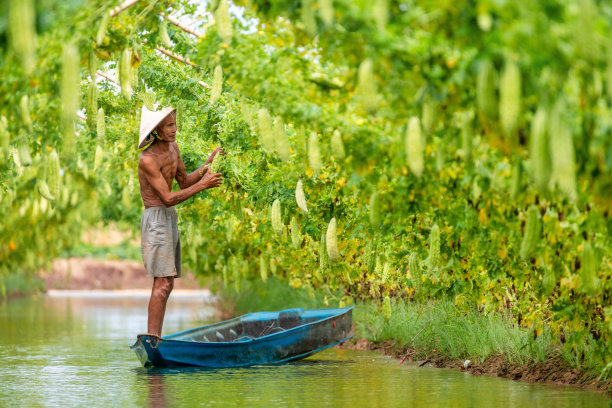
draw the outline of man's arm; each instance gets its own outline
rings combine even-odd
[[[204,176],[187,188],[174,192],[171,191],[158,166],[154,159],[144,155],[140,157],[139,165],[148,182],[165,206],[169,207],[181,203],[199,192],[205,189],[217,187],[221,184],[222,180],[220,173],[212,174],[206,172]]]
[[[179,155],[177,170],[175,177],[181,189],[185,189],[190,187],[200,180],[207,169],[206,167],[206,163],[201,165],[197,170],[189,174],[186,173],[186,169],[181,157]]]
[[[178,145],[175,144],[174,147],[178,153],[178,163],[176,175],[175,177],[181,189],[185,189],[191,186],[201,179],[205,172],[206,166],[212,162],[219,151],[221,151],[221,147],[216,148],[206,162],[200,166],[197,170],[187,175],[186,168],[181,157],[178,149]]]

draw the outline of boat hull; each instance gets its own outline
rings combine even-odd
[[[217,341],[213,342],[176,340],[186,335],[176,334],[162,338],[145,334],[138,335],[137,342],[132,346],[144,367],[161,367],[194,366],[217,368],[224,367],[235,367],[266,364],[275,364],[300,359],[327,348],[345,341],[352,337],[352,308],[339,308],[337,309],[325,309],[326,317],[282,331],[256,338],[236,341]],[[248,315],[252,321],[257,313]],[[311,315],[318,311],[303,311]],[[329,315],[329,310],[339,311]]]

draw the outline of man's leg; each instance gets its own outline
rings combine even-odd
[[[157,336],[161,337],[162,328],[167,301],[173,288],[174,282],[174,277],[154,277],[154,279],[150,301],[148,307],[148,333],[157,335]]]

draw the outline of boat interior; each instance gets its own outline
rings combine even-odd
[[[213,324],[196,328],[163,337],[164,339],[171,340],[202,342],[232,342],[249,341],[253,339],[284,331],[306,324],[332,316],[335,313],[330,313],[325,310],[319,311],[324,313],[312,313],[317,311],[299,309],[290,309],[279,312],[262,312],[252,313],[233,319]]]

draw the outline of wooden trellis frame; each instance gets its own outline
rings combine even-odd
[[[114,17],[126,9],[130,7],[139,2],[139,0],[127,0],[119,6],[118,6],[110,11],[109,13],[111,17]]]
[[[198,38],[202,38],[204,36],[200,34],[199,34],[192,29],[180,23],[177,19],[172,16],[168,14],[162,14],[163,19],[164,18],[179,28],[188,33],[193,35]]]
[[[106,79],[118,85],[119,85],[119,81],[118,80],[103,72],[98,70],[96,73],[97,75]]]
[[[160,46],[156,46],[156,50],[177,61],[194,67],[198,67],[198,65],[179,55],[175,54],[168,50]],[[163,13],[162,17],[184,31],[201,39],[203,36],[199,34],[190,28],[182,24],[175,18],[168,14]],[[139,2],[139,0],[128,0],[110,11],[110,16],[114,17],[123,11]],[[107,74],[97,70],[97,75],[106,79],[119,85],[118,81]],[[212,90],[211,86],[202,81],[198,81],[199,85],[207,89]]]
[[[180,62],[194,67],[198,67],[198,65],[192,62],[181,56],[177,55],[166,49],[160,46],[156,46],[156,50],[166,55],[175,60]]]

